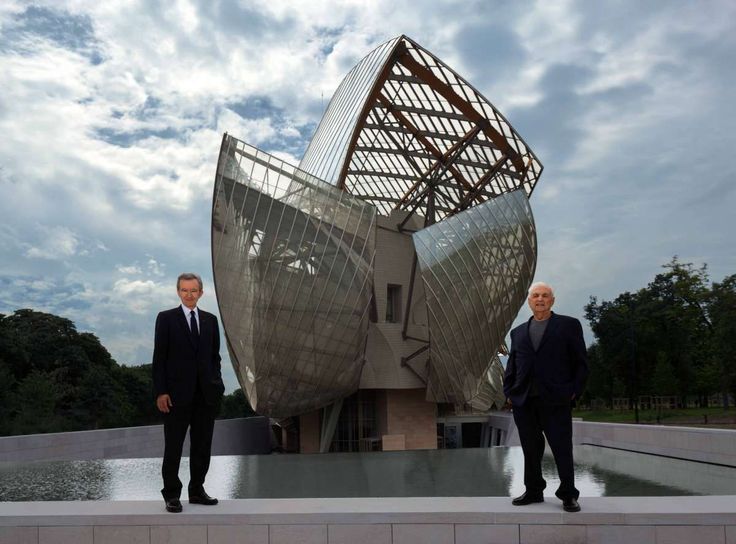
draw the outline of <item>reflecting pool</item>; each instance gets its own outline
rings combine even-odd
[[[519,447],[499,447],[487,449],[472,449],[297,455],[213,456],[206,487],[209,493],[222,499],[243,498],[452,496],[511,496],[523,493],[523,456]],[[160,458],[100,460],[0,464],[0,501],[57,500],[140,500],[160,498]],[[577,446],[575,452],[577,486],[584,496],[736,495],[736,469],[591,446]],[[552,496],[559,482],[552,457],[545,456],[543,470],[547,485],[545,495]],[[185,486],[188,480],[188,458],[182,460],[180,476]]]

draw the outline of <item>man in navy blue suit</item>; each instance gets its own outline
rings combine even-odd
[[[188,428],[190,433],[190,480],[188,488],[189,503],[213,505],[219,502],[204,491],[204,480],[209,467],[214,424],[224,389],[221,374],[219,347],[220,343],[218,322],[214,315],[198,308],[197,303],[203,293],[203,285],[200,276],[186,272],[177,278],[177,292],[182,305],[159,313],[156,321],[153,360],[153,376],[157,407],[164,415],[165,448],[162,469],[164,485],[162,492],[168,512],[182,512],[180,498],[182,483],[178,477],[183,444]]]
[[[528,300],[533,316],[526,322],[511,331],[511,347],[504,377],[504,391],[511,404],[524,456],[524,475],[525,493],[513,499],[512,504],[519,506],[543,501],[543,491],[547,485],[542,475],[541,462],[545,447],[545,435],[553,454],[561,483],[555,494],[562,500],[564,511],[579,512],[579,493],[574,484],[571,410],[575,400],[580,397],[588,374],[587,355],[580,321],[572,317],[556,314],[551,311],[555,300],[552,288],[541,281],[530,286]]]

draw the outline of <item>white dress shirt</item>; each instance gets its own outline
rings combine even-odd
[[[189,327],[191,333],[191,320],[190,315],[191,311],[194,311],[195,317],[197,324],[198,331],[201,331],[201,325],[197,306],[192,310],[183,304],[180,305],[185,315],[186,321]]]

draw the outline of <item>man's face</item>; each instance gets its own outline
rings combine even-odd
[[[199,287],[199,283],[195,278],[190,280],[181,280],[177,291],[178,295],[182,302],[187,308],[191,309],[195,308],[200,297],[202,296],[203,292]]]
[[[549,287],[542,286],[538,286],[533,289],[528,298],[528,303],[532,311],[536,314],[546,314],[550,312],[555,300],[551,290]]]

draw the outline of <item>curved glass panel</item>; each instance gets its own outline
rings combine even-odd
[[[223,139],[215,186],[212,226],[213,267],[218,301],[233,365],[241,385],[253,407],[259,414],[280,417],[303,413],[322,407],[357,390],[364,359],[375,247],[375,208],[368,204],[268,154],[227,135]]]
[[[375,247],[375,213],[389,216],[394,209],[408,212],[399,232],[414,213],[431,225],[413,235],[429,318],[429,365],[427,398],[482,409],[502,402],[502,368],[496,355],[532,280],[536,259],[536,235],[528,200],[542,172],[542,164],[500,112],[484,96],[439,59],[406,36],[399,36],[376,47],[349,72],[333,96],[298,169],[226,135],[220,154],[213,206],[213,262],[218,299],[235,371],[253,407],[262,414],[278,417],[303,414],[349,395],[358,387],[366,343]]]
[[[533,277],[536,261],[536,237],[531,209],[525,193],[522,189],[502,195],[412,234],[427,299],[430,340],[430,368],[428,386],[428,399],[460,405],[467,404],[478,395],[492,362],[497,355],[506,334],[526,296],[526,291]]]
[[[350,138],[358,122],[367,98],[399,38],[399,36],[382,44],[367,55],[346,75],[331,100],[314,135],[298,167],[332,184],[336,184],[347,153]]]
[[[484,379],[481,380],[475,397],[470,399],[469,402],[473,409],[484,412],[495,407],[495,409],[501,409],[505,404],[506,398],[503,389],[503,383],[504,369],[498,355],[493,359]]]
[[[360,61],[339,86],[300,164],[301,168],[374,204],[380,213],[387,216],[396,208],[416,211],[426,217],[431,213],[437,220],[521,187],[530,195],[542,171],[541,163],[503,116],[484,96],[439,59],[407,37],[401,36],[381,45]],[[427,209],[430,192],[433,197],[431,211]]]

